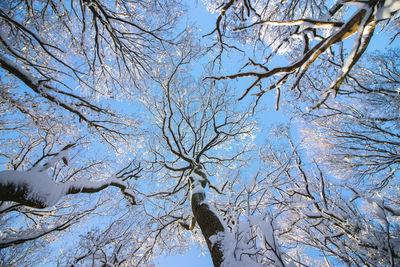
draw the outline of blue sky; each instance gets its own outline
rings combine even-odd
[[[212,267],[213,265],[210,257],[208,251],[205,251],[203,254],[200,249],[193,247],[193,248],[187,251],[184,255],[180,255],[170,256],[161,257],[155,261],[156,265],[156,266],[163,267],[175,266],[177,267],[181,266],[190,267]]]

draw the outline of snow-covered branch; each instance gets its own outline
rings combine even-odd
[[[12,246],[14,246],[38,239],[41,237],[48,235],[54,232],[59,232],[63,231],[67,229],[74,224],[78,223],[79,221],[86,213],[75,216],[70,216],[70,218],[66,218],[64,221],[50,227],[44,227],[41,229],[36,229],[33,232],[32,229],[27,230],[23,232],[19,232],[16,234],[6,234],[1,237],[0,242],[0,249],[6,248]]]
[[[46,171],[39,171],[35,170],[29,171],[16,171],[8,170],[0,172],[0,201],[13,201],[30,207],[41,208],[49,207],[54,205],[61,200],[61,198],[68,194],[89,193],[96,193],[111,186],[121,189],[122,193],[130,199],[132,204],[136,205],[134,194],[128,187],[127,182],[123,181],[119,178],[114,177],[101,181],[72,181],[64,183],[55,183]]]
[[[101,181],[70,181],[63,183],[56,183],[48,173],[49,168],[52,168],[58,160],[62,159],[67,164],[67,150],[75,144],[69,144],[56,154],[47,162],[43,166],[37,165],[26,171],[12,170],[0,171],[0,201],[11,201],[31,207],[42,208],[53,206],[65,195],[83,193],[96,193],[111,186],[119,188],[124,195],[128,197],[134,206],[136,203],[133,191],[130,190],[126,180],[129,178],[138,178],[142,168],[131,163],[112,177]]]
[[[336,77],[327,88],[320,101],[314,108],[320,107],[332,94],[336,94],[353,66],[357,63],[367,48],[373,35],[376,25],[380,20],[389,18],[400,9],[399,1],[386,0],[386,1],[371,0],[369,1],[338,1],[329,8],[327,3],[319,5],[310,1],[299,2],[295,1],[254,1],[231,1],[216,8],[221,12],[217,19],[216,27],[217,39],[222,51],[230,46],[234,46],[236,41],[240,43],[254,43],[255,48],[261,45],[261,53],[249,56],[249,61],[253,64],[247,63],[235,74],[211,76],[207,78],[215,80],[235,79],[247,77],[255,78],[254,80],[238,100],[243,99],[258,87],[260,92],[254,92],[257,104],[262,95],[275,87],[280,97],[280,88],[286,85],[289,89],[298,88],[299,83],[324,54],[334,54],[335,45],[356,34],[353,43],[353,47],[342,66],[334,66],[337,70]],[[283,66],[269,66],[269,62],[276,56],[286,54],[289,63]],[[338,16],[339,11],[349,12],[343,8],[348,5],[353,5],[357,7],[356,11],[348,16]],[[269,55],[264,46],[273,48]],[[327,60],[323,65],[327,68],[331,67]],[[256,59],[257,55],[263,63],[258,63]]]
[[[95,104],[89,102],[82,97],[66,92],[64,92],[52,86],[49,80],[39,80],[3,55],[0,55],[0,66],[11,74],[14,75],[41,97],[43,97],[52,103],[61,107],[73,114],[76,115],[79,120],[85,122],[89,127],[93,127],[99,130],[103,130],[116,133],[119,133],[106,124],[118,124],[118,122],[110,120],[101,122],[95,119],[89,118],[86,114],[90,111],[109,116],[111,118],[116,117],[116,115],[107,110],[95,105]],[[69,103],[61,98],[61,95],[70,97],[76,101]],[[76,108],[80,106],[82,110]]]

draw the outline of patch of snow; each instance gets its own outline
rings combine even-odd
[[[202,187],[200,183],[195,185],[193,182],[193,188],[192,186],[191,193],[193,194],[204,193],[204,188]]]
[[[223,251],[224,256],[224,260],[221,265],[223,267],[240,267],[244,266],[249,267],[261,267],[261,265],[249,257],[248,254],[241,254],[239,250],[247,249],[239,245],[233,233],[223,232],[225,233],[219,233],[213,240],[217,241],[220,240]],[[246,251],[250,254],[256,251]]]
[[[253,226],[257,225],[263,221],[265,217],[265,215],[254,215],[250,217],[249,218],[250,224]]]
[[[192,182],[191,183],[191,193],[192,195],[195,194],[203,193],[204,195],[204,189],[202,185],[202,182],[204,182],[204,178],[196,173],[192,172],[189,176]]]
[[[382,199],[376,198],[365,198],[368,203],[370,204],[369,207],[369,208],[372,212],[382,224],[386,224],[387,217],[384,208],[384,204]]]
[[[34,202],[43,203],[48,206],[56,204],[62,196],[64,196],[68,188],[63,184],[57,184],[53,182],[51,178],[46,171],[30,170],[32,171],[19,171],[8,170],[0,172],[0,184],[4,186],[13,186],[16,190],[19,188],[27,188],[26,199]]]
[[[381,20],[391,18],[392,14],[400,10],[400,1],[398,0],[385,0],[383,6],[377,9],[375,16],[377,20]]]

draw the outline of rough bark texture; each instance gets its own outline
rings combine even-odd
[[[191,200],[191,205],[193,214],[200,228],[205,239],[211,255],[214,266],[219,267],[223,260],[223,254],[221,248],[219,241],[213,244],[210,240],[210,237],[224,231],[225,230],[219,218],[210,208],[208,204],[204,203],[205,197],[204,191],[197,192],[192,193]],[[201,183],[202,188],[204,188],[206,184],[207,179],[202,171],[195,170],[194,172],[199,175],[204,179]]]

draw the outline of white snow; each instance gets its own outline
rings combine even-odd
[[[202,186],[200,185],[202,184],[197,184],[199,185],[194,185],[196,186],[192,187],[191,192],[193,194],[204,193],[204,190]]]
[[[64,158],[68,158],[68,150],[62,150],[50,159],[47,163],[42,166],[38,165],[31,169],[31,171],[35,171],[44,172],[48,169],[56,164],[60,159]]]
[[[250,217],[249,218],[250,224],[253,226],[257,225],[262,222],[265,218],[265,215],[261,215],[261,214],[259,215],[253,215]]]
[[[377,11],[375,15],[376,19],[379,20],[387,19],[391,17],[393,13],[399,10],[400,10],[400,1],[398,0],[385,0],[384,5],[380,8]]]
[[[194,172],[190,174],[190,177],[192,180],[191,194],[204,193],[204,189],[201,184],[204,179],[204,178]]]
[[[15,189],[22,187],[27,189],[26,199],[31,200],[35,202],[39,202],[43,203],[48,206],[54,205],[58,202],[61,197],[65,195],[67,188],[64,184],[57,184],[53,182],[51,178],[47,173],[47,171],[39,171],[35,169],[30,171],[18,171],[8,170],[0,172],[0,184],[5,185],[3,186],[11,185],[15,187]]]
[[[384,204],[382,199],[377,197],[369,198],[365,198],[365,199],[369,204],[368,209],[377,217],[378,221],[382,224],[386,224],[387,217],[386,213],[384,209]]]
[[[251,259],[248,254],[244,254],[240,253],[242,250],[246,250],[246,248],[242,246],[243,242],[238,243],[235,234],[226,232],[223,233],[219,233],[217,237],[213,237],[213,241],[221,240],[221,245],[224,252],[224,260],[221,265],[223,267],[240,267],[244,266],[249,267],[261,267],[262,265]],[[255,253],[255,251],[245,251],[251,253]]]
[[[118,184],[125,187],[124,192],[133,196],[134,194],[131,190],[127,189],[128,185],[127,183],[113,176],[102,181],[73,181],[65,183],[55,183],[48,174],[47,170],[42,166],[29,171],[19,171],[9,170],[0,172],[0,184],[6,186],[13,186],[16,190],[19,188],[24,188],[27,192],[25,199],[35,203],[41,203],[45,206],[53,206],[64,196],[68,193],[69,189],[95,189],[114,184]],[[64,154],[60,153],[60,157]]]
[[[6,57],[2,55],[0,55],[0,59],[6,63],[8,65],[12,66],[12,68],[16,69],[21,73],[27,78],[31,81],[30,82],[36,86],[40,85],[39,84],[39,81],[27,71],[26,71],[18,65],[16,64],[12,61]],[[6,36],[4,40],[7,40]]]

